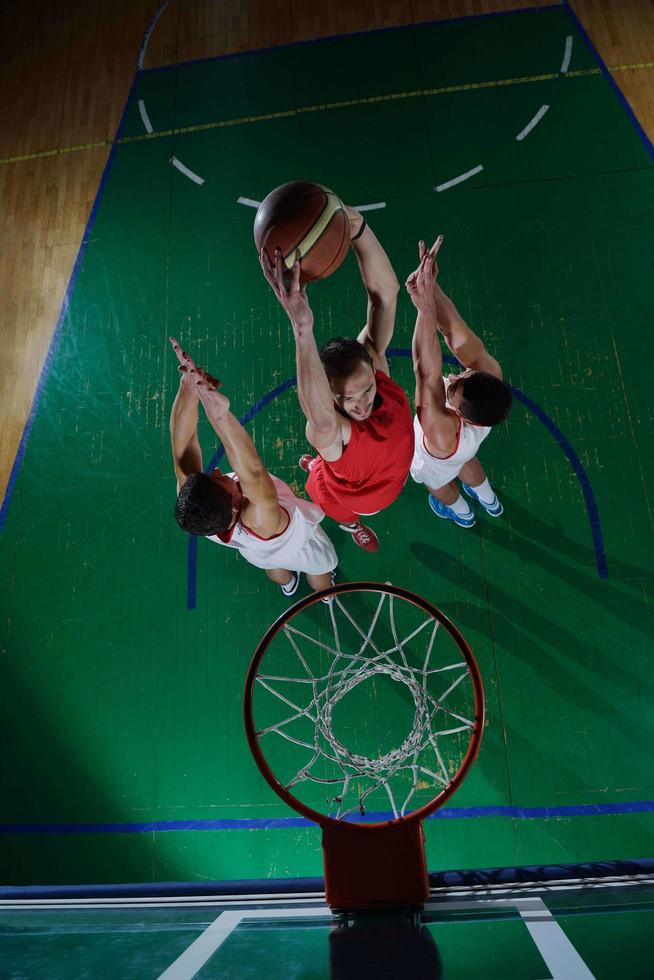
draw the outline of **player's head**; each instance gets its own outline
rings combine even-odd
[[[503,422],[509,415],[512,403],[511,391],[506,383],[487,372],[468,370],[459,375],[449,375],[448,400],[461,414],[466,420],[476,425],[493,426]]]
[[[202,473],[194,473],[189,476],[181,488],[176,502],[175,515],[178,524],[187,532],[197,535],[212,535],[226,530],[236,523],[243,499],[243,495],[237,482],[232,478],[222,474],[218,470],[210,475]]]
[[[359,422],[369,417],[373,410],[376,393],[375,375],[371,357],[366,349],[359,341],[347,338],[338,337],[331,340],[320,349],[320,358],[329,381],[335,403],[344,414]]]

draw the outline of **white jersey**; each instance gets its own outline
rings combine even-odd
[[[260,568],[277,568],[318,575],[334,570],[338,560],[332,543],[319,525],[325,515],[322,509],[313,503],[297,497],[285,482],[271,475],[276,488],[280,505],[288,514],[289,522],[284,531],[268,539],[263,539],[239,520],[233,527],[219,535],[207,535],[209,540],[238,550],[249,563]]]
[[[459,424],[456,447],[450,455],[444,458],[434,457],[425,446],[424,434],[417,415],[414,418],[415,448],[410,473],[415,482],[425,484],[434,489],[439,489],[458,476],[462,466],[476,455],[481,444],[491,431],[491,427],[478,425],[466,421],[456,409],[446,401],[447,408],[459,417]],[[446,400],[449,383],[445,378]]]

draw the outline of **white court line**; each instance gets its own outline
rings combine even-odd
[[[512,908],[517,910],[550,972],[552,980],[596,980],[541,898],[518,898],[514,899],[491,899],[462,902],[428,902],[424,910],[437,913],[447,911],[473,912],[478,911],[486,912],[495,909]],[[310,918],[336,921],[329,908],[324,906],[301,909],[261,909],[224,912],[159,976],[158,980],[191,980],[208,961],[241,922],[257,920],[277,921]]]
[[[560,74],[566,74],[569,68],[571,58],[573,41],[573,37],[570,35],[566,37],[563,59],[560,69]]]
[[[519,134],[515,137],[516,141],[521,141],[531,132],[544,116],[550,108],[548,104],[544,104]]]
[[[263,909],[228,912],[224,912],[159,976],[158,980],[191,980],[242,921],[261,919],[273,920],[307,918],[326,918],[335,922],[331,909],[324,905],[317,908],[288,910],[270,910]]]
[[[171,0],[163,0],[163,1],[155,14],[147,29],[140,47],[137,63],[137,69],[142,69],[145,56],[150,37],[159,19],[170,1]]]
[[[428,903],[424,910],[435,911],[466,911],[485,910],[490,911],[495,908],[515,908],[519,913],[550,973],[552,980],[595,980],[594,976],[549,910],[540,898],[519,898],[500,900],[493,899],[470,902],[458,902]]]
[[[164,908],[236,905],[241,906],[255,905],[279,909],[280,905],[289,906],[296,904],[324,906],[325,900],[324,892],[307,892],[303,893],[281,893],[273,897],[268,893],[191,896],[166,896],[148,897],[64,898],[0,899],[0,910],[29,910],[126,908]],[[588,891],[614,887],[631,887],[654,884],[654,876],[650,874],[637,875],[566,879],[557,879],[545,882],[516,882],[504,884],[476,885],[467,887],[449,886],[434,887],[430,889],[431,899],[439,896],[456,898],[465,896],[488,897],[532,890],[550,893],[555,891],[581,889]]]
[[[528,910],[519,908],[520,914],[533,940],[545,962],[554,980],[595,980],[594,976],[549,910],[540,899],[535,899],[539,906]]]
[[[148,133],[153,133],[153,128],[149,118],[145,104],[143,99],[138,99],[138,105],[139,111],[145,128]]]
[[[435,191],[440,192],[458,184],[483,171],[484,167],[481,164],[468,171],[448,181],[435,186]]]
[[[201,185],[205,182],[203,178],[196,174],[188,168],[177,158],[174,156],[170,158],[171,164],[183,174],[198,185]]]
[[[262,202],[252,199],[245,197],[239,197],[236,202],[250,207],[258,208]]]

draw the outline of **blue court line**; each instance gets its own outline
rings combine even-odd
[[[580,484],[590,525],[598,574],[601,579],[608,579],[608,569],[601,528],[598,508],[590,482],[582,463],[569,441],[544,411],[536,403],[514,386],[508,385],[516,399],[532,412],[556,440],[569,461]],[[187,610],[196,609],[197,541],[194,536],[189,536],[187,559]],[[296,383],[296,377],[291,377],[265,395],[241,417],[240,422],[245,426],[254,418],[257,413],[281,394],[293,387]],[[211,472],[225,453],[224,447],[220,445],[204,472]],[[411,357],[411,350],[406,348],[389,348],[387,352],[388,356]],[[451,355],[443,355],[444,362],[460,368],[460,363]]]
[[[579,19],[572,8],[568,0],[562,0],[563,5],[579,33],[584,43],[595,59],[604,77],[617,97],[651,158],[654,159],[654,146],[642,127],[628,101],[613,77],[608,67],[597,50]]]
[[[142,833],[180,831],[288,829],[315,826],[314,821],[299,817],[190,820],[80,824],[57,824],[53,823],[35,824],[0,824],[0,834],[73,834]],[[620,803],[586,804],[559,806],[520,807],[496,805],[492,806],[463,808],[452,807],[438,810],[426,819],[433,820],[452,820],[500,817],[523,820],[620,815],[628,815],[654,812],[654,801],[636,801]],[[392,820],[394,815],[389,811],[368,813],[365,818],[353,816],[350,822],[357,823],[377,822]]]
[[[510,385],[513,395],[528,408],[532,411],[558,442],[569,461],[581,486],[590,525],[594,548],[596,565],[599,577],[603,579],[608,578],[608,568],[601,530],[599,514],[595,498],[587,475],[580,460],[568,440],[549,417],[543,412],[541,408],[518,389]]]
[[[109,174],[112,167],[118,141],[124,128],[133,96],[136,82],[136,75],[132,82],[109,154],[100,181],[64,297],[59,315],[38,381],[35,394],[19,445],[9,478],[3,502],[0,508],[0,532],[4,524],[16,481],[26,449],[29,437],[42,397],[46,381],[52,365],[72,296],[101,201],[104,194]]]

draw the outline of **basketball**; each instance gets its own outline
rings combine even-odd
[[[318,184],[304,181],[293,181],[280,186],[268,194],[257,210],[254,225],[254,237],[258,253],[263,247],[274,265],[276,247],[281,249],[286,270],[290,271],[297,258],[301,260],[300,279],[302,283],[327,277],[337,269],[344,259],[350,244],[350,223],[342,201],[334,192]]]

